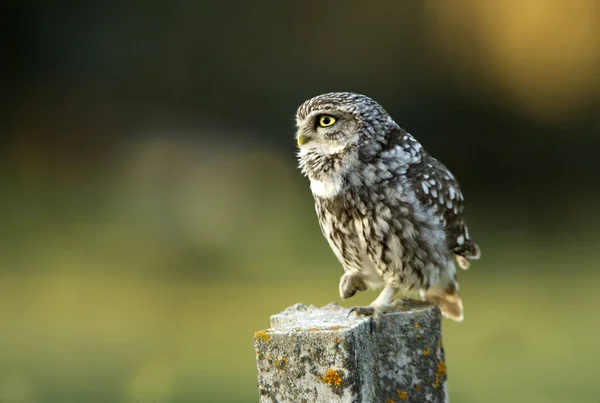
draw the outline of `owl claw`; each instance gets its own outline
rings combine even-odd
[[[368,316],[372,315],[376,312],[375,311],[374,307],[370,306],[356,306],[358,307],[354,307],[349,310],[348,316],[349,318],[350,314],[355,313],[359,315],[363,315]]]
[[[381,318],[385,312],[379,310],[372,306],[363,306],[361,307],[354,307],[350,309],[348,313],[348,317],[353,313],[360,315],[369,316],[368,322],[369,328],[371,334],[378,326],[380,322]]]
[[[369,316],[369,328],[371,333],[378,327],[384,314],[395,310],[400,307],[404,306],[405,300],[397,299],[389,305],[385,306],[359,306],[351,308],[348,313],[347,317],[348,319],[353,312],[358,315]]]

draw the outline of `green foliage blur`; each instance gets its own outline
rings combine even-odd
[[[98,1],[41,3],[12,1],[2,5],[3,47],[0,142],[0,402],[157,402],[253,402],[258,400],[253,333],[269,326],[269,316],[299,302],[320,306],[339,299],[336,283],[343,271],[320,234],[308,185],[295,166],[294,108],[309,97],[332,90],[358,91],[373,97],[458,176],[465,193],[470,232],[483,250],[482,260],[458,275],[465,305],[465,323],[443,322],[451,399],[457,402],[597,402],[600,391],[596,371],[600,357],[598,308],[600,304],[599,170],[596,154],[600,146],[600,23],[595,0],[482,2],[475,0],[404,2],[197,2],[177,1],[112,4]],[[367,304],[377,295],[364,292],[343,305]]]

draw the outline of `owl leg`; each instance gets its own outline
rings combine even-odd
[[[371,332],[380,322],[384,314],[393,310],[396,305],[391,302],[398,289],[388,283],[384,288],[380,294],[369,306],[357,307],[351,308],[348,314],[355,313],[360,315],[371,316],[370,321],[370,328]]]
[[[358,291],[364,291],[368,288],[362,277],[363,276],[356,272],[349,271],[342,276],[340,280],[339,289],[340,295],[342,299],[347,299],[353,296]]]

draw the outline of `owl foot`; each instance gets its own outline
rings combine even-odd
[[[347,317],[348,317],[353,313],[360,315],[369,316],[369,329],[371,334],[379,323],[380,319],[383,314],[378,312],[374,306],[357,306],[359,307],[354,307],[349,310]]]
[[[370,316],[374,315],[375,313],[375,308],[372,306],[358,306],[350,309],[347,316],[348,318],[352,313],[356,313],[357,315]]]
[[[382,318],[385,313],[391,312],[402,306],[405,303],[401,300],[394,300],[390,305],[384,306],[375,305],[363,306],[354,307],[349,310],[347,317],[348,317],[353,313],[358,314],[356,315],[370,316],[369,321],[369,327],[371,334],[378,325],[379,325]]]
[[[375,327],[379,324],[381,319],[386,312],[389,312],[397,306],[397,302],[392,302],[392,298],[397,291],[397,288],[390,284],[387,284],[378,297],[368,306],[351,308],[349,311],[348,316],[352,313],[355,313],[361,315],[370,316],[369,325],[371,333],[372,333]]]
[[[366,291],[367,287],[361,276],[350,272],[343,275],[340,280],[339,289],[340,295],[342,299],[347,299],[353,296],[358,291]]]

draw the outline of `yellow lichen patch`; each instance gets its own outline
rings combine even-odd
[[[258,331],[254,334],[254,338],[267,342],[271,342],[272,340],[268,334],[264,331]]]
[[[425,355],[426,356],[430,354],[430,349],[423,349],[422,351],[422,355]]]
[[[446,374],[446,366],[444,361],[443,360],[438,363],[436,375],[436,381],[434,385],[435,388],[438,388],[440,385],[440,378],[441,376]]]
[[[312,327],[307,329],[309,330],[307,331],[311,332],[318,331],[319,329],[315,327]]]
[[[441,341],[439,338],[436,343],[437,343],[438,349],[441,345]]]
[[[342,372],[339,370],[329,369],[322,378],[323,382],[331,385],[340,386],[343,380]]]
[[[415,328],[417,329],[421,328],[420,327],[419,323],[415,323]]]
[[[284,356],[280,359],[276,359],[274,362],[276,369],[284,369],[289,360],[288,358]]]
[[[332,326],[328,328],[329,330],[338,331],[342,329],[344,329],[348,327],[346,326],[342,326],[338,325],[336,326]]]
[[[340,340],[340,339],[336,337],[333,341],[335,345],[336,344],[339,344]]]
[[[394,400],[390,399],[388,399],[387,398],[386,403],[395,403]]]
[[[404,401],[408,400],[408,394],[406,392],[402,391],[397,391],[398,396],[400,400]]]
[[[415,391],[419,392],[421,390],[421,386],[422,385],[418,384],[414,386],[415,390]]]

